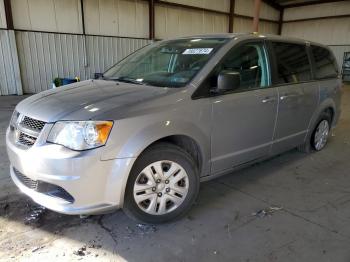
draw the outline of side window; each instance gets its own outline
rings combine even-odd
[[[330,51],[325,48],[317,46],[313,46],[311,47],[313,58],[314,58],[315,68],[315,75],[316,79],[320,79],[331,78],[337,77],[338,74],[337,63],[334,57],[330,52]]]
[[[248,43],[242,45],[238,47],[234,47],[224,58],[219,67],[219,71],[223,70],[227,70],[237,72],[240,74],[240,86],[235,90],[241,91],[263,87],[267,87],[269,84],[269,77],[267,57],[265,49],[262,43]]]
[[[288,43],[276,42],[271,43],[276,57],[277,69],[276,84],[296,83],[311,80],[311,68],[308,57],[306,49],[306,45]]]

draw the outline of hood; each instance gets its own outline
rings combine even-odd
[[[109,112],[117,109],[119,113],[123,110],[127,110],[131,106],[155,99],[159,97],[175,91],[174,89],[168,88],[145,86],[101,80],[89,80],[38,93],[20,102],[17,107],[17,111],[33,118],[48,122],[54,122],[58,120],[85,120],[102,118],[104,112]]]

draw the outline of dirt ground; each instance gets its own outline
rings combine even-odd
[[[9,176],[9,162],[6,154],[5,139],[5,131],[14,107],[23,97],[13,96],[0,98],[0,261],[7,261],[127,261],[304,261],[350,261],[350,85],[343,87],[342,116],[326,149],[318,153],[304,154],[294,150],[259,164],[209,182],[203,183],[197,203],[186,217],[178,221],[163,225],[149,226],[135,223],[119,211],[109,214],[81,219],[76,216],[68,216],[41,209],[16,189]]]

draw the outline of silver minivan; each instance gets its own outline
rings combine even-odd
[[[180,217],[190,209],[198,194],[200,181],[208,180],[297,147],[303,151],[322,150],[326,145],[331,128],[336,125],[340,112],[341,82],[335,58],[327,46],[296,39],[255,34],[223,34],[188,37],[156,42],[133,53],[106,71],[99,79],[84,81],[33,95],[17,105],[6,134],[7,149],[11,165],[11,177],[17,186],[37,203],[57,212],[68,214],[97,214],[120,208],[133,218],[148,223],[159,223]]]

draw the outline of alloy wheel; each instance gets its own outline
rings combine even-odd
[[[327,120],[322,120],[317,127],[314,137],[314,146],[317,151],[318,151],[324,148],[327,142],[329,134],[329,130],[330,130],[329,124]]]

